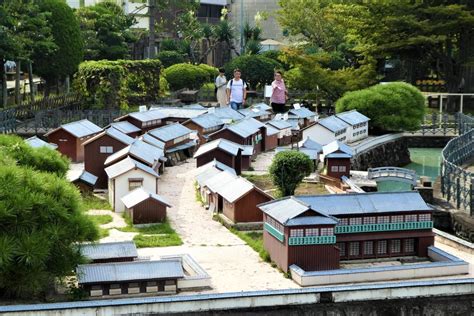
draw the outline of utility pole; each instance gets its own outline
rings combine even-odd
[[[149,51],[148,58],[152,60],[155,56],[155,16],[156,0],[149,0]]]

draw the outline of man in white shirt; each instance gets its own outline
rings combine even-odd
[[[241,73],[240,69],[235,69],[233,73],[234,73],[234,78],[230,80],[227,84],[227,101],[230,105],[232,109],[237,110],[242,107],[246,100],[246,96],[247,92],[246,90],[247,86],[245,82],[241,78]]]

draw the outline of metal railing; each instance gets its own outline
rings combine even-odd
[[[316,236],[294,237],[289,237],[288,240],[288,245],[292,246],[301,245],[305,245],[326,244],[334,244],[336,241],[336,236],[332,235],[333,236]]]
[[[416,172],[413,170],[403,168],[395,167],[380,167],[378,168],[368,168],[368,179],[377,181],[378,180],[390,180],[395,179],[395,180],[409,183],[415,186],[418,178]]]
[[[335,228],[335,234],[354,233],[377,232],[391,231],[408,230],[426,229],[430,229],[434,226],[432,221],[420,221],[418,222],[411,222],[389,223],[370,224],[354,225],[337,225]]]
[[[264,223],[264,227],[267,232],[268,232],[277,239],[281,242],[285,241],[284,240],[284,234],[278,230],[268,223]]]

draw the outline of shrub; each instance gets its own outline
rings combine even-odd
[[[185,60],[184,56],[180,53],[176,51],[161,51],[157,54],[156,58],[160,60],[164,68],[166,68],[175,64],[183,63],[186,61]]]
[[[219,72],[218,68],[205,64],[200,64],[197,66],[206,72],[208,77],[206,82],[214,82],[215,79],[219,73]]]
[[[394,131],[406,130],[411,131],[419,129],[425,113],[425,99],[418,89],[406,83],[398,82],[394,83],[377,85],[366,89],[347,93],[336,102],[336,112],[341,112],[355,109],[370,118],[372,126],[383,130]]]
[[[194,89],[199,89],[206,81],[208,77],[208,73],[204,70],[198,66],[186,63],[179,64],[173,65],[164,70],[164,75],[169,85],[171,90],[174,91],[185,88]]]
[[[225,65],[225,69],[227,78],[233,78],[233,69],[239,68],[242,72],[242,77],[251,87],[255,88],[266,84],[270,84],[273,80],[275,70],[281,68],[281,64],[273,60],[260,55],[246,55],[244,56],[240,56],[233,59]]]
[[[282,196],[286,196],[293,195],[297,187],[304,177],[309,175],[313,170],[313,164],[310,158],[303,153],[296,151],[284,151],[276,154],[269,169],[269,172],[272,178],[273,183],[278,187]]]

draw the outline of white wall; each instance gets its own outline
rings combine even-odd
[[[336,140],[335,134],[318,124],[316,124],[304,130],[303,131],[303,135],[302,139],[307,139],[305,138],[309,137],[315,141],[322,145],[325,145],[332,142],[332,141]],[[341,138],[345,135],[340,135]]]

